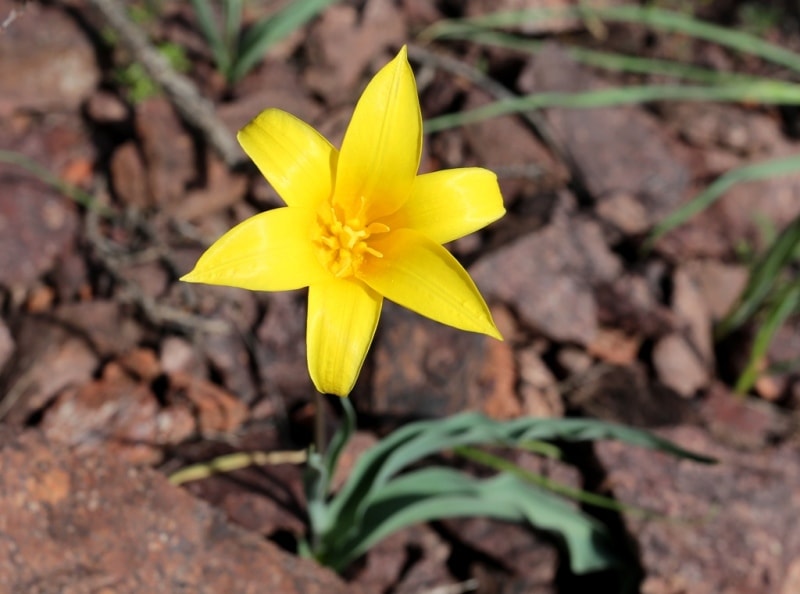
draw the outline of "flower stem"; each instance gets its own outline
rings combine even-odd
[[[325,451],[326,441],[326,434],[324,408],[324,395],[316,390],[315,393],[315,411],[314,434],[314,444],[317,452],[321,455],[323,455]]]

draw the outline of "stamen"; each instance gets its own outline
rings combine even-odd
[[[390,227],[382,223],[366,223],[363,218],[366,202],[362,196],[359,200],[359,210],[355,217],[347,217],[343,209],[332,204],[320,211],[317,218],[318,233],[314,240],[320,261],[336,278],[348,278],[356,273],[367,257],[383,258],[383,254],[369,245],[369,239],[372,235],[390,232]]]

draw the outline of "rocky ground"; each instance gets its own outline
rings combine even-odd
[[[630,562],[626,575],[571,576],[554,541],[523,528],[475,518],[410,528],[386,539],[342,578],[293,554],[293,535],[305,531],[300,468],[289,464],[251,468],[175,487],[165,477],[183,466],[233,451],[299,449],[310,441],[314,397],[305,364],[304,293],[263,294],[177,283],[208,244],[239,220],[279,203],[275,193],[245,162],[226,164],[196,127],[187,126],[163,93],[141,99],[121,68],[130,58],[89,1],[0,3],[0,328],[0,593],[242,592],[489,593],[563,594],[617,590],[627,578],[644,594],[795,594],[800,591],[800,383],[796,374],[763,378],[748,398],[735,397],[730,387],[748,351],[748,333],[717,345],[711,331],[747,281],[741,248],[763,248],[765,221],[777,231],[800,214],[800,174],[734,186],[716,205],[663,238],[647,256],[638,249],[651,227],[723,172],[739,165],[798,152],[790,112],[749,105],[678,103],[582,110],[549,109],[535,125],[511,115],[427,136],[423,170],[478,164],[498,171],[509,214],[500,222],[451,246],[487,297],[506,342],[464,334],[388,305],[364,372],[352,397],[361,425],[345,466],[381,435],[409,420],[477,410],[499,419],[521,416],[589,416],[652,429],[686,447],[719,459],[711,468],[608,442],[576,449],[568,463],[545,463],[530,454],[513,454],[519,465],[658,513],[592,511],[612,528]],[[519,93],[584,90],[620,81],[571,61],[565,42],[598,43],[577,21],[535,33],[550,42],[534,56],[462,43],[420,44],[417,33],[440,18],[536,2],[447,2],[364,0],[337,3],[270,53],[265,62],[231,89],[216,72],[189,3],[163,1],[141,26],[155,41],[178,44],[189,59],[188,76],[231,134],[266,106],[288,109],[339,143],[355,100],[369,75],[408,42],[425,118],[487,104],[494,88],[453,72],[445,58],[484,68],[494,80]],[[632,26],[613,29],[605,44],[635,53],[688,59],[723,69],[763,67],[737,61],[714,46],[646,35]],[[782,329],[769,355],[777,361],[800,354],[800,323]],[[255,16],[275,7],[264,1],[251,9]]]

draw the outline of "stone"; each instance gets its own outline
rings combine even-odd
[[[30,431],[21,435],[1,433],[0,450],[0,591],[45,594],[56,591],[83,594],[106,592],[133,594],[141,592],[192,592],[207,594],[271,592],[285,594],[341,594],[359,591],[312,561],[290,556],[262,538],[228,522],[222,513],[197,500],[182,489],[170,485],[163,475],[146,468],[134,468],[108,453],[80,455],[61,444],[50,443],[39,433]]]
[[[24,10],[9,27],[3,29],[0,39],[0,87],[3,91],[0,101],[0,117],[19,110],[43,112],[77,110],[80,105],[95,89],[100,79],[100,74],[95,57],[95,50],[89,38],[76,21],[60,7],[43,5],[36,3],[26,3]],[[5,13],[0,16],[5,19]]]
[[[682,334],[672,333],[658,340],[653,349],[653,363],[658,379],[666,386],[682,396],[688,398],[693,396],[702,388],[708,385],[710,379],[710,371],[697,351]]]
[[[481,259],[470,268],[473,278],[489,300],[498,300],[514,308],[522,322],[545,337],[555,341],[566,341],[586,345],[595,339],[598,326],[598,310],[594,287],[599,284],[609,282],[620,273],[621,263],[605,244],[599,227],[595,222],[579,219],[555,220],[543,229],[528,234],[499,248]]]
[[[653,118],[637,107],[607,107],[592,109],[573,109],[553,108],[547,109],[546,116],[553,140],[568,157],[575,174],[591,196],[599,203],[607,199],[618,200],[620,195],[629,195],[641,204],[640,213],[646,213],[648,225],[653,225],[676,208],[688,190],[689,170],[672,154],[666,137]],[[526,93],[544,93],[551,92],[572,93],[601,88],[599,81],[570,58],[566,52],[556,44],[547,44],[527,65],[518,79],[519,88]]]
[[[659,431],[660,435],[692,451],[715,458],[719,462],[711,466],[683,460],[616,442],[596,442],[595,447],[599,461],[606,470],[606,482],[617,499],[635,508],[642,507],[661,514],[655,517],[622,511],[626,531],[636,543],[644,572],[641,594],[761,594],[768,592],[788,594],[797,583],[800,552],[800,454],[794,445],[762,448],[755,452],[741,452],[721,444],[699,427],[678,427]]]

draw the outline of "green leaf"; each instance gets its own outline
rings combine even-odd
[[[217,67],[223,74],[227,73],[230,67],[233,57],[227,46],[223,40],[217,25],[215,17],[209,0],[192,0],[192,4],[202,33],[210,47],[214,61]]]
[[[447,114],[430,119],[425,122],[425,133],[432,133],[505,115],[527,112],[553,107],[577,109],[595,108],[660,101],[696,101],[745,102],[767,104],[800,105],[800,84],[764,79],[745,82],[734,82],[712,86],[666,85],[652,85],[606,88],[576,93],[548,92],[499,100],[478,108],[457,113]]]
[[[361,456],[346,484],[329,504],[329,513],[336,523],[325,536],[322,551],[336,550],[336,542],[343,541],[357,542],[364,529],[363,522],[375,498],[379,497],[391,479],[403,469],[433,454],[460,446],[487,444],[511,446],[521,442],[549,440],[579,441],[603,439],[614,439],[702,462],[712,462],[709,458],[694,454],[646,431],[591,419],[569,419],[523,418],[503,422],[495,421],[477,413],[464,413],[446,419],[415,422],[405,426],[391,434]]]
[[[739,183],[792,174],[800,170],[800,154],[790,156],[747,165],[728,171],[717,179],[689,202],[666,217],[654,228],[646,243],[645,249],[650,249],[660,237],[685,222],[690,218],[714,204],[727,190]]]
[[[364,518],[364,531],[329,552],[333,567],[343,569],[381,540],[399,529],[418,523],[448,518],[479,516],[514,522],[526,522],[538,528],[552,532],[562,538],[570,554],[571,569],[576,573],[584,573],[607,568],[616,561],[611,551],[610,538],[603,525],[562,500],[506,474],[483,480],[473,478],[452,469],[432,467],[405,474],[389,482],[372,501]]]
[[[798,216],[772,243],[762,257],[758,259],[752,267],[748,283],[733,310],[721,321],[716,330],[716,334],[718,338],[724,337],[743,325],[755,315],[770,295],[783,270],[793,261],[796,249],[800,246],[800,216]],[[795,156],[795,170],[800,167],[800,156]]]
[[[237,60],[232,70],[232,82],[236,82],[242,78],[259,62],[270,47],[299,28],[319,14],[324,9],[336,0],[304,0],[291,2],[284,8],[271,16],[261,20],[248,29],[241,38]]]
[[[789,316],[800,310],[800,281],[785,285],[776,295],[774,304],[768,310],[764,320],[757,332],[746,368],[738,380],[735,389],[738,393],[745,393],[750,390],[759,377],[761,363],[767,352],[775,334]]]
[[[474,18],[446,20],[438,22],[420,35],[423,39],[444,38],[453,34],[462,35],[471,31],[515,27],[556,18],[572,17],[577,18],[594,17],[606,22],[618,22],[639,24],[655,30],[683,34],[696,39],[700,39],[772,62],[796,72],[800,72],[800,56],[796,53],[761,39],[754,35],[705,22],[686,14],[652,7],[643,7],[632,5],[615,6],[604,8],[591,8],[585,5],[553,9],[535,9],[516,11],[501,11]]]

